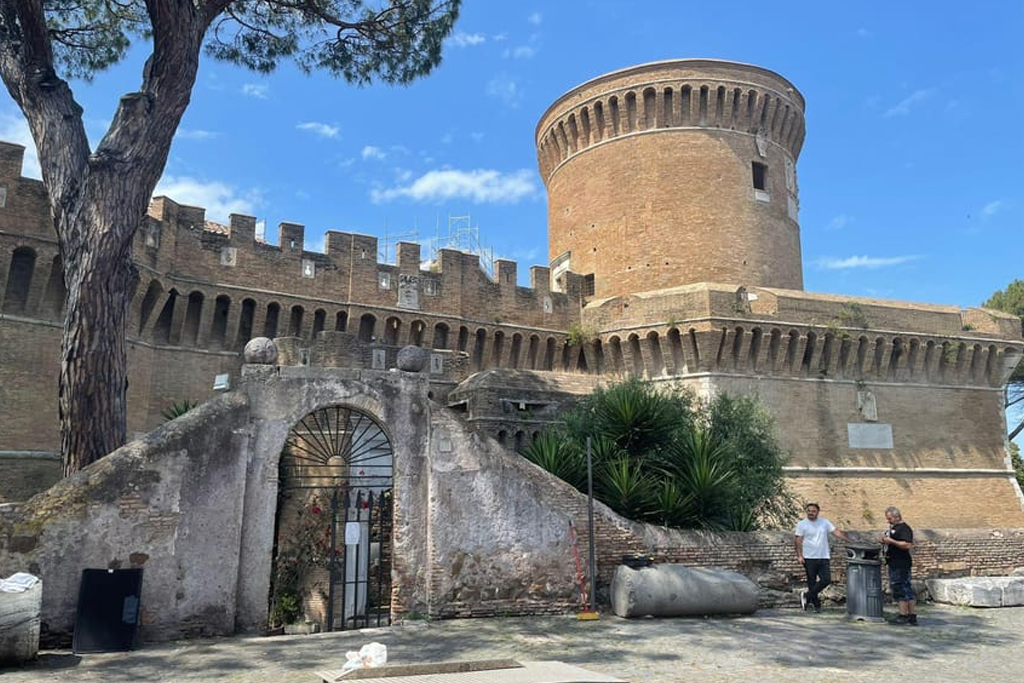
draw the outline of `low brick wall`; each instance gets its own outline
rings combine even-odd
[[[786,604],[795,600],[794,592],[805,585],[804,569],[796,560],[792,533],[787,531],[753,532],[716,532],[682,531],[647,528],[647,534],[657,534],[652,543],[645,544],[641,538],[599,519],[595,523],[598,572],[598,597],[606,597],[616,567],[624,556],[638,552],[653,556],[655,562],[672,562],[688,566],[724,568],[742,573],[762,586],[762,606]],[[1024,565],[1024,529],[915,529],[914,579],[972,576],[1005,576]],[[846,556],[843,542],[832,539],[832,573],[834,585],[844,585],[846,578]],[[883,533],[881,529],[850,532],[855,538],[870,540]],[[585,558],[586,550],[584,546],[581,551]]]

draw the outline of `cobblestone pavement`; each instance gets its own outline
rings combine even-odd
[[[36,662],[18,669],[0,669],[1,683],[161,681],[180,683],[318,683],[315,671],[340,668],[347,652],[374,641],[386,644],[391,663],[421,663],[451,660],[507,658],[562,661],[638,683],[757,681],[761,683],[899,681],[937,683],[1018,683],[1024,676],[1024,608],[981,609],[924,606],[919,627],[848,621],[839,609],[816,615],[792,610],[763,610],[749,617],[624,620],[604,614],[599,621],[579,621],[572,617],[512,618],[443,621],[339,633],[268,638],[242,637],[148,645],[132,653],[77,656],[67,651],[44,651]]]

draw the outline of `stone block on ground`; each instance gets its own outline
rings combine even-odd
[[[41,581],[36,580],[34,584],[15,593],[0,589],[0,666],[19,664],[34,659],[37,655],[39,646],[42,585]]]
[[[729,570],[686,567],[681,565],[662,564],[633,570],[623,565],[616,569],[611,588],[613,613],[621,617],[654,616],[658,617],[691,616],[719,614],[748,614],[757,611],[759,603],[759,587],[744,575]]]
[[[978,607],[1007,607],[1024,605],[1024,577],[1017,576],[1007,577],[967,577],[951,579],[929,579],[926,583],[933,600],[942,603]]]

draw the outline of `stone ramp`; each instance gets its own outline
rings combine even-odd
[[[359,669],[343,674],[339,671],[324,671],[316,673],[324,683],[345,683],[356,680],[366,683],[628,683],[621,679],[587,670],[557,661],[519,661],[507,660],[483,660],[429,664],[393,665],[369,669]]]

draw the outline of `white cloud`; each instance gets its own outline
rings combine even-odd
[[[241,91],[243,95],[259,99],[267,99],[269,90],[268,85],[258,84],[250,84],[252,83],[243,85]]]
[[[9,142],[21,145],[25,147],[22,176],[41,179],[41,170],[35,144],[30,132],[27,121],[20,114],[11,114],[3,111],[0,115],[0,139]]]
[[[908,256],[884,257],[854,256],[844,258],[828,257],[819,258],[814,262],[817,268],[827,270],[845,270],[859,268],[874,269],[899,265],[921,258],[916,255],[906,255]]]
[[[530,14],[528,18],[528,22],[532,24],[537,25],[541,24],[543,20],[542,14],[538,12],[533,12],[535,13]]]
[[[994,215],[1006,207],[1005,203],[1001,200],[997,200],[990,202],[984,206],[981,212],[982,216],[986,218]]]
[[[506,174],[498,171],[481,169],[469,171],[448,169],[430,171],[406,185],[371,192],[371,198],[376,204],[403,198],[424,202],[431,202],[452,199],[463,199],[478,203],[515,203],[523,199],[535,196],[538,192],[535,173],[525,169]]]
[[[537,52],[536,48],[526,45],[517,47],[511,52],[511,56],[516,59],[528,59],[534,57]]]
[[[337,138],[340,131],[339,127],[319,122],[304,122],[297,124],[296,128],[300,130],[309,131],[326,138]]]
[[[477,33],[468,33],[458,32],[449,37],[449,42],[456,47],[464,47],[475,46],[483,43],[487,40],[485,35]]]
[[[361,154],[363,159],[367,160],[371,159],[376,160],[382,160],[386,158],[386,153],[378,147],[370,145],[366,145],[362,150]]]
[[[254,215],[257,208],[263,203],[260,193],[255,190],[240,192],[237,188],[220,181],[206,181],[184,176],[165,176],[158,183],[154,192],[155,196],[166,196],[178,203],[205,208],[207,220],[226,223],[230,214]]]
[[[220,133],[198,129],[194,130],[181,128],[176,132],[176,137],[181,139],[200,140],[204,140],[217,137]]]
[[[930,98],[937,91],[931,87],[930,89],[919,89],[885,112],[883,117],[905,116],[909,115],[911,108]]]
[[[834,217],[830,220],[826,227],[829,230],[839,230],[845,228],[853,222],[853,217],[843,214]]]
[[[507,105],[512,107],[516,107],[521,97],[521,93],[517,82],[514,78],[508,77],[500,77],[490,81],[487,85],[485,91],[487,95],[501,100]]]

